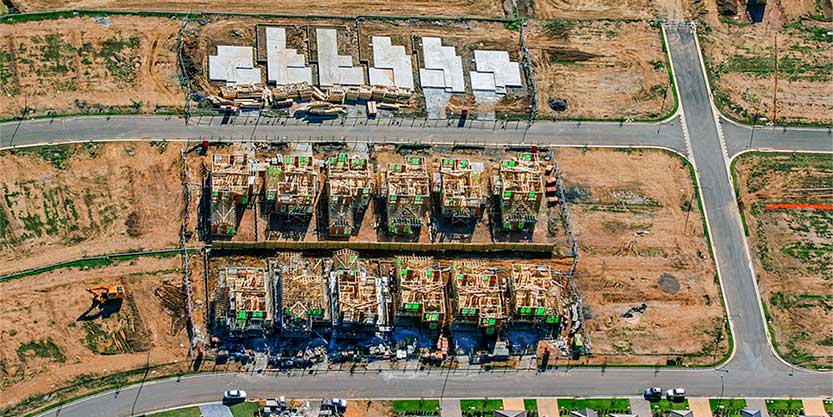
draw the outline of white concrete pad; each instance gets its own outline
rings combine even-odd
[[[420,69],[420,76],[421,86],[424,88],[446,88],[444,73],[442,70]]]
[[[319,82],[320,86],[347,85],[360,85],[365,84],[365,75],[362,67],[352,67],[352,57],[338,55],[337,38],[337,29],[316,29]]]
[[[369,80],[371,85],[388,86],[395,86],[394,71],[391,69],[387,69],[371,67],[369,70]]]
[[[442,70],[446,92],[460,93],[465,92],[465,86],[461,58],[456,55],[456,51],[454,47],[442,46],[441,38],[427,37],[422,38],[423,56],[425,65],[425,69],[434,70]],[[422,73],[421,69],[421,83],[422,81]]]
[[[487,91],[496,91],[495,77],[493,73],[481,72],[471,72],[470,75],[472,89],[478,91],[478,90]]]
[[[523,85],[519,64],[516,62],[511,62],[507,51],[498,51],[474,50],[476,71],[482,73],[490,73],[494,74],[495,85],[499,89],[507,87],[522,87]]]
[[[296,49],[286,49],[286,33],[284,28],[272,27],[265,28],[266,40],[267,68],[267,81],[277,85],[281,85],[304,82],[312,83],[312,69],[306,66],[304,56],[298,53]]]
[[[237,46],[217,45],[217,55],[209,56],[209,81],[225,82],[229,85],[240,83],[247,83],[256,78],[256,82],[260,82],[260,70],[254,67],[253,48],[249,47]],[[243,82],[238,79],[243,77]]]
[[[371,85],[389,85],[413,89],[414,84],[411,55],[407,55],[404,46],[400,45],[392,46],[390,37],[382,37],[374,36],[372,39],[372,45],[374,60],[374,66],[371,70]],[[384,69],[392,71],[392,84],[380,84],[374,83],[372,73],[373,69]],[[377,71],[377,76],[382,74]]]

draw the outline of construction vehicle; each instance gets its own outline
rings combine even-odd
[[[102,286],[98,286],[94,287],[88,288],[85,290],[89,292],[94,295],[92,296],[94,301],[100,304],[104,304],[111,301],[120,300],[124,299],[125,295],[124,287],[118,286],[114,287]]]

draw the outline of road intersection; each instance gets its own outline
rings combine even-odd
[[[610,368],[562,368],[542,375],[529,370],[501,373],[462,370],[421,372],[384,371],[367,373],[331,372],[320,374],[263,374],[209,373],[159,381],[121,389],[119,396],[109,392],[79,400],[43,414],[50,416],[104,416],[137,414],[187,404],[216,400],[218,394],[229,387],[244,389],[256,397],[283,395],[304,398],[323,397],[337,390],[339,396],[350,398],[396,398],[537,396],[570,395],[593,396],[635,394],[646,385],[685,386],[694,395],[759,396],[833,396],[833,374],[793,368],[776,356],[770,345],[746,240],[742,231],[729,169],[731,158],[748,149],[767,150],[833,152],[833,139],[830,129],[747,127],[722,118],[714,109],[695,34],[690,24],[668,24],[665,29],[681,106],[676,116],[659,123],[537,122],[527,128],[524,122],[474,122],[461,129],[454,123],[406,119],[373,121],[335,120],[313,127],[294,119],[244,118],[192,118],[187,125],[177,117],[149,116],[80,117],[35,120],[0,124],[0,148],[94,140],[214,140],[257,141],[270,140],[517,144],[522,143],[571,146],[659,147],[674,150],[694,162],[735,344],[735,350],[729,362],[712,369]]]

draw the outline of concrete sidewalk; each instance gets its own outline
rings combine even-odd
[[[537,398],[538,417],[560,417],[559,413],[558,402],[556,398]]]
[[[641,417],[652,417],[652,411],[650,402],[642,398],[631,398],[629,401],[631,414],[635,414]]]
[[[824,407],[823,399],[802,399],[804,414],[806,416],[818,416],[827,417],[828,415]]]
[[[694,417],[713,417],[713,415],[710,404],[709,399],[701,397],[699,398],[691,398],[688,400],[689,408],[692,412]]]
[[[524,398],[507,398],[502,400],[503,402],[503,410],[520,411],[525,410],[524,403]]]
[[[457,399],[443,399],[440,404],[441,412],[441,417],[462,417],[462,413],[460,401]]]

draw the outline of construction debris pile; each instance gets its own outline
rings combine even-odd
[[[242,208],[246,206],[255,187],[256,180],[252,173],[253,153],[243,153],[226,155],[218,154],[213,155],[211,170],[209,178],[209,187],[211,194],[211,205],[210,224],[212,236],[232,236],[236,234]]]
[[[441,214],[444,218],[449,218],[454,222],[467,222],[479,218],[487,201],[487,181],[484,181],[484,167],[482,162],[471,162],[465,159],[442,159],[438,172],[433,173],[433,191],[439,195]]]
[[[493,191],[499,200],[500,218],[501,228],[506,231],[528,231],[534,228],[537,221],[543,195],[542,171],[552,171],[552,166],[544,168],[536,153],[523,152],[515,159],[501,161],[497,175],[493,177]]]
[[[442,328],[446,323],[446,284],[440,269],[434,262],[433,258],[427,257],[409,256],[411,257],[397,257],[396,262],[396,275],[398,294],[397,303],[397,320],[405,319],[413,319],[433,330]]]
[[[271,280],[266,274],[263,268],[245,267],[227,267],[219,270],[219,289],[222,294],[221,298],[226,304],[226,316],[219,318],[231,332],[261,331],[272,326],[274,314],[272,299],[273,286]]]
[[[455,323],[466,324],[475,324],[488,335],[496,334],[506,324],[506,314],[507,310],[504,297],[507,291],[507,281],[505,275],[499,276],[498,271],[482,262],[463,262],[453,264],[450,270],[453,292]]]
[[[358,230],[357,219],[367,208],[372,198],[374,184],[372,170],[368,158],[357,156],[349,157],[344,153],[340,153],[336,156],[329,158],[327,162],[327,189],[328,227],[329,235],[345,237],[351,235]]]
[[[387,227],[390,234],[409,235],[419,233],[423,225],[423,221],[429,214],[430,208],[429,179],[424,157],[410,156],[405,158],[405,164],[392,163],[387,165],[387,170],[381,173],[381,192],[380,198],[385,200]]]

